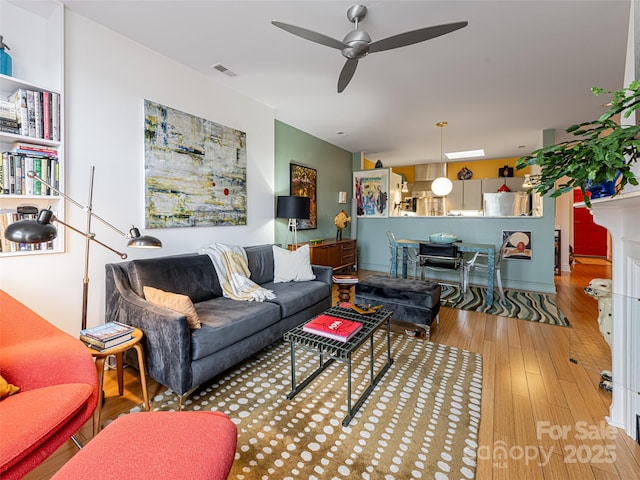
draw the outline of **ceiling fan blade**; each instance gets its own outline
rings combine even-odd
[[[428,27],[407,32],[383,39],[373,42],[369,46],[369,53],[373,53],[393,49],[418,43],[449,33],[467,26],[468,21],[452,23]]]
[[[344,91],[347,86],[350,82],[356,70],[358,63],[358,59],[347,59],[347,60],[340,74],[338,81],[338,86],[337,90],[339,94]]]
[[[295,35],[307,40],[333,48],[341,50],[349,46],[340,41],[331,37],[297,26],[275,21],[270,22],[275,26]]]

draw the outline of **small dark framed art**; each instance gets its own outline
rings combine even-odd
[[[298,230],[308,230],[317,228],[317,201],[316,197],[317,181],[317,170],[304,166],[290,163],[290,195],[310,197],[310,219],[299,219]]]

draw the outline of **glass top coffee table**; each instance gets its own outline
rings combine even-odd
[[[303,324],[296,327],[284,334],[284,340],[291,344],[291,374],[292,390],[286,397],[291,400],[310,383],[335,360],[347,363],[347,415],[342,422],[342,426],[347,426],[374,388],[379,382],[394,361],[391,356],[390,325],[392,311],[381,309],[372,314],[363,315],[348,308],[334,306],[322,313],[328,315],[362,323],[363,327],[353,338],[346,342],[335,340],[304,331]],[[352,355],[368,340],[370,347],[370,378],[369,385],[352,408]],[[319,367],[298,385],[296,377],[296,349],[303,350],[319,354]],[[374,332],[386,324],[386,339],[387,361],[376,375],[374,371]]]

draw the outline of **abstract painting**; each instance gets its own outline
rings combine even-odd
[[[317,201],[316,197],[317,181],[317,172],[315,169],[290,163],[290,195],[310,197],[310,219],[299,219],[297,229],[302,230],[317,229]]]
[[[357,203],[357,217],[374,217],[383,218],[388,217],[389,169],[374,169],[370,170],[354,172],[354,190]]]
[[[144,104],[145,135],[144,139],[145,201],[145,228],[203,227],[247,225],[247,176],[246,133],[145,99]]]

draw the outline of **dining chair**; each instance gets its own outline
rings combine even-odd
[[[461,252],[459,252],[456,244],[444,244],[420,243],[418,257],[420,265],[423,269],[430,269],[438,271],[445,271],[458,270],[460,274],[460,279],[459,283],[460,289],[461,296],[465,282],[464,259]],[[446,282],[438,282],[441,283],[448,283]]]
[[[412,266],[414,270],[414,279],[418,279],[418,273],[419,261],[417,253],[415,248],[407,248],[407,256],[408,270],[409,272]],[[389,263],[389,271],[388,276],[391,276],[391,272],[393,259],[391,255],[393,255],[393,251],[391,243],[396,241],[395,235],[391,230],[386,230],[386,234],[388,239],[389,245],[390,256]],[[397,266],[401,265],[402,259],[402,253],[403,249],[399,248],[397,251]],[[422,277],[422,270],[421,275]]]
[[[463,268],[464,272],[463,277],[463,284],[462,288],[465,295],[467,293],[469,285],[469,277],[473,269],[484,271],[488,273],[488,255],[479,252],[476,252],[472,257],[464,262]],[[502,301],[505,302],[506,298],[502,284],[501,273],[501,265],[503,260],[505,248],[509,240],[508,237],[502,244],[496,253],[495,260],[495,277],[500,296]]]

